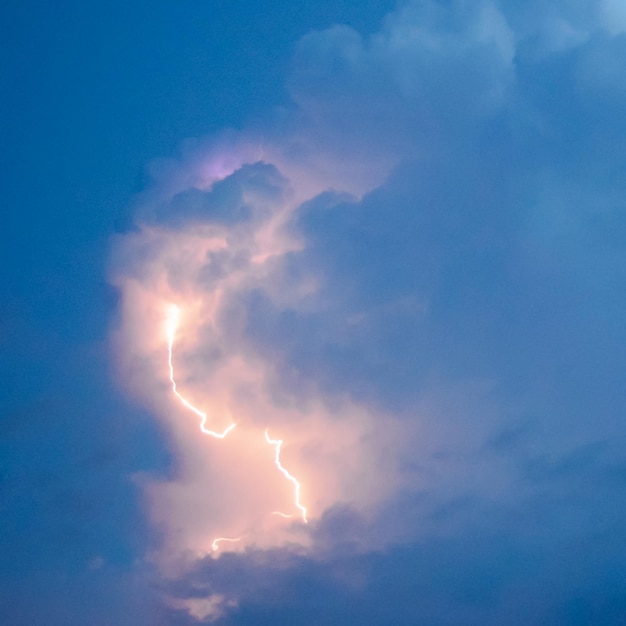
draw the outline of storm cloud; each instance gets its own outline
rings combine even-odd
[[[134,230],[115,239],[110,276],[122,295],[120,322],[114,336],[124,385],[165,425],[177,469],[169,479],[141,476],[150,518],[160,533],[151,556],[162,569],[173,622],[427,624],[621,623],[626,613],[626,588],[619,572],[624,559],[625,411],[623,292],[626,276],[626,118],[626,14],[616,2],[404,2],[369,36],[342,25],[306,35],[296,47],[287,83],[293,104],[264,129],[230,134],[189,145],[180,158],[156,169],[154,183],[139,199]],[[238,426],[223,442],[202,436],[195,416],[178,403],[168,382],[165,322],[171,302],[181,307],[182,323],[175,354],[179,386],[223,428],[233,420]],[[309,525],[270,516],[274,508],[289,506],[289,496],[263,439],[263,429],[284,440],[285,462],[301,480],[310,515]],[[229,532],[240,540],[211,551],[212,540]]]

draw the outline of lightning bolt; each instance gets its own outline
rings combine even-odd
[[[178,391],[174,373],[173,358],[173,347],[180,320],[180,311],[178,305],[172,304],[169,311],[169,315],[166,322],[166,330],[168,349],[169,378],[173,392],[183,405],[200,418],[200,430],[204,433],[215,438],[224,439],[235,427],[237,423],[233,423],[221,433],[206,428],[207,415],[191,403]],[[301,504],[300,497],[301,486],[298,480],[283,467],[280,458],[280,454],[283,441],[271,439],[266,428],[265,435],[266,442],[274,447],[274,461],[277,468],[294,486],[294,506],[299,510],[304,523],[308,523],[306,507]],[[219,543],[224,542],[240,542],[242,537],[231,538],[227,537],[218,537],[213,540],[211,545],[214,552],[219,550]],[[286,518],[290,518],[294,516],[275,510],[272,514]]]
[[[219,548],[219,543],[224,542],[237,542],[241,540],[241,537],[234,538],[221,537],[214,539],[212,543],[212,550],[216,552]]]
[[[274,446],[275,455],[274,456],[274,461],[276,466],[279,470],[294,486],[294,491],[295,495],[294,500],[295,506],[300,510],[302,519],[304,523],[308,523],[307,514],[307,509],[302,504],[300,500],[300,494],[301,486],[298,480],[283,467],[280,460],[280,453],[283,442],[283,440],[277,440],[271,439],[268,433],[268,428],[265,431],[265,438],[268,444]],[[284,517],[288,517],[287,515],[279,512],[273,512]]]
[[[185,407],[200,418],[200,430],[207,435],[220,439],[224,439],[235,427],[237,423],[232,423],[221,433],[208,429],[206,425],[208,419],[207,415],[192,404],[178,391],[174,375],[173,358],[173,349],[175,337],[179,326],[180,311],[178,305],[172,304],[170,310],[166,325],[166,329],[168,344],[168,354],[169,378],[173,392]]]

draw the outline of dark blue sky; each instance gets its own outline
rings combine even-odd
[[[0,8],[0,116],[2,203],[0,258],[0,620],[12,625],[184,625],[215,619],[223,624],[622,624],[626,622],[626,428],[624,290],[626,275],[626,10],[615,0],[351,2],[347,1],[44,2],[8,0]],[[246,238],[295,196],[286,228],[303,246],[283,254],[262,278],[251,274],[228,293],[218,320],[221,349],[263,364],[275,410],[317,403],[365,408],[382,428],[399,422],[406,433],[357,471],[373,494],[377,475],[397,470],[398,484],[365,515],[355,503],[338,497],[311,525],[312,554],[282,544],[196,560],[169,578],[155,563],[171,532],[146,501],[145,484],[190,485],[180,445],[142,391],[124,389],[118,353],[144,357],[129,334],[123,348],[111,338],[128,317],[126,284],[131,278],[155,295],[153,276],[163,276],[173,293],[206,297],[213,285],[248,266]],[[212,257],[197,275],[171,260],[186,236],[203,228],[223,229],[236,252]],[[208,189],[198,172],[232,150],[247,164]],[[213,344],[206,327],[198,342],[202,364],[187,376],[210,379]],[[161,232],[160,250],[138,253],[130,233]]]

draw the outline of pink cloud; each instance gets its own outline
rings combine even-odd
[[[398,422],[346,397],[325,397],[312,383],[306,391],[290,389],[278,376],[275,362],[259,352],[246,335],[247,308],[242,304],[244,294],[260,290],[275,303],[297,309],[316,300],[317,281],[314,275],[295,288],[284,283],[281,263],[285,256],[303,250],[307,242],[298,240],[287,226],[298,196],[268,165],[241,166],[232,177],[242,176],[236,196],[220,197],[212,183],[202,192],[212,208],[215,193],[225,212],[244,202],[250,218],[235,222],[193,218],[176,226],[145,224],[116,240],[113,280],[122,295],[121,319],[115,334],[121,381],[163,422],[176,460],[176,475],[168,481],[142,476],[149,516],[165,539],[153,557],[172,575],[196,559],[221,553],[282,547],[306,550],[313,546],[312,530],[325,512],[337,505],[350,506],[366,514],[382,504],[401,482],[395,451],[401,438]],[[253,168],[260,178],[243,178],[245,168]],[[277,441],[282,440],[278,462],[276,456]],[[206,432],[228,433],[221,439]],[[172,324],[173,305],[176,309],[176,325]]]

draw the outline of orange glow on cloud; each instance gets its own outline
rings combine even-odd
[[[119,359],[120,382],[161,421],[176,467],[170,479],[139,476],[150,518],[164,540],[153,556],[164,570],[174,575],[195,559],[248,548],[265,549],[290,546],[303,550],[312,549],[317,521],[333,506],[344,504],[365,512],[378,508],[400,483],[393,451],[402,437],[395,421],[346,396],[327,397],[307,379],[294,384],[284,381],[270,351],[260,351],[247,335],[250,312],[246,304],[247,293],[260,292],[279,310],[312,310],[321,277],[312,273],[293,283],[283,269],[284,260],[304,249],[305,242],[299,241],[288,227],[290,218],[301,199],[282,179],[274,177],[270,194],[260,183],[242,189],[242,200],[254,214],[247,222],[192,221],[174,226],[144,225],[117,238],[114,248],[112,279],[122,294],[120,323],[114,337]]]

